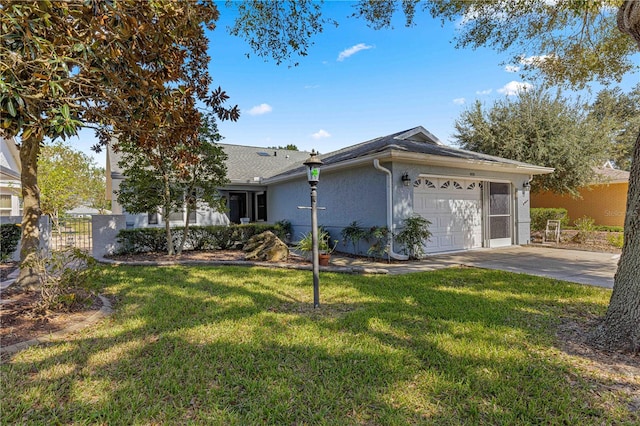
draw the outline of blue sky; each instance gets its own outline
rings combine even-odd
[[[415,27],[406,28],[402,19],[398,19],[393,29],[376,31],[367,27],[363,20],[348,17],[352,12],[352,2],[327,1],[324,7],[326,15],[339,21],[339,27],[327,26],[324,32],[316,36],[307,57],[293,58],[300,63],[296,68],[266,60],[253,55],[244,40],[229,35],[226,28],[232,24],[233,11],[220,4],[221,17],[217,29],[209,34],[211,63],[210,70],[215,87],[220,86],[231,96],[230,103],[239,105],[242,114],[239,121],[218,123],[225,143],[263,147],[292,144],[303,150],[315,149],[323,153],[381,136],[422,125],[447,144],[454,145],[454,121],[477,99],[489,105],[497,99],[512,95],[520,85],[534,83],[522,79],[516,71],[518,64],[503,64],[509,57],[489,49],[458,49],[454,48],[455,23],[442,25],[427,14],[418,14]],[[92,132],[84,130],[80,136],[80,143],[71,142],[86,153],[94,141]],[[637,81],[637,76],[628,76],[621,86],[626,90]],[[104,154],[92,154],[99,165],[104,165]]]

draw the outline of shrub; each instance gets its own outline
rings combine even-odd
[[[17,247],[20,240],[21,234],[21,227],[16,224],[0,224],[0,259],[3,260],[11,256],[15,251]]]
[[[382,257],[386,253],[388,253],[388,249],[389,229],[385,226],[379,227],[375,226],[370,229],[366,238],[372,243],[367,251],[367,255],[374,257]]]
[[[617,234],[613,234],[607,235],[607,242],[611,245],[618,248],[622,248],[623,247],[624,239],[624,235],[621,233],[615,233]]]
[[[189,227],[189,231],[186,239],[185,250],[194,250],[239,249],[254,235],[269,230],[280,236],[283,231],[276,225],[264,224],[227,225],[195,226]],[[150,252],[163,252],[167,250],[165,228],[137,228],[119,231],[117,236],[118,248],[118,253],[127,254],[132,254]],[[172,228],[172,237],[176,246],[182,237],[183,227]]]
[[[582,218],[575,220],[574,224],[578,232],[572,239],[575,242],[579,243],[583,243],[587,241],[592,238],[595,230],[595,220],[587,216],[583,216]]]
[[[404,245],[404,252],[408,254],[411,259],[421,259],[425,255],[423,244],[429,240],[432,234],[428,229],[431,222],[419,215],[414,215],[405,219],[404,218],[402,231],[396,235],[396,240],[400,243]]]
[[[166,232],[164,228],[137,228],[135,229],[125,229],[118,232],[116,239],[118,246],[118,252],[125,254],[132,254],[150,252],[162,252],[167,250]]]
[[[600,225],[596,225],[595,228],[596,231],[613,232],[623,232],[624,228],[621,226]]]
[[[353,221],[350,225],[342,229],[341,234],[345,245],[349,241],[352,245],[354,254],[358,254],[358,245],[361,240],[367,236],[367,231],[363,228],[358,225],[357,221]]]
[[[567,226],[569,222],[569,219],[567,210],[563,208],[530,208],[531,224],[531,231],[542,231],[546,230],[547,220],[560,220],[563,228]]]
[[[279,220],[275,224],[276,231],[273,232],[283,241],[289,242],[291,237],[292,231],[293,230],[291,222],[288,220]]]
[[[26,265],[35,269],[39,278],[41,289],[41,299],[36,307],[36,311],[43,315],[50,310],[69,310],[76,304],[86,303],[97,288],[96,279],[98,272],[96,260],[86,253],[76,247],[71,247],[61,250],[52,251],[49,257],[39,254]]]
[[[318,248],[319,252],[324,253],[333,253],[337,245],[338,240],[334,240],[333,246],[331,242],[331,236],[328,231],[324,230],[321,226],[318,229]],[[306,253],[311,253],[313,249],[312,240],[312,232],[310,231],[307,233],[302,235],[302,239],[296,244],[295,248],[300,251]]]

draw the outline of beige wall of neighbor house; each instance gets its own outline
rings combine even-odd
[[[623,182],[603,184],[595,184],[579,190],[582,199],[578,198],[574,199],[569,195],[559,195],[551,192],[535,193],[531,193],[531,208],[566,208],[571,221],[587,216],[595,220],[595,225],[623,226],[625,217],[628,186],[628,182]]]

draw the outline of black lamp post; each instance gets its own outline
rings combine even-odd
[[[321,160],[316,157],[317,153],[313,149],[309,158],[303,163],[307,168],[307,175],[309,184],[311,188],[311,216],[312,238],[312,253],[313,275],[314,308],[319,308],[319,260],[318,237],[317,214],[317,185],[319,181],[320,167],[323,164]]]

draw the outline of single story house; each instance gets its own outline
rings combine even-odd
[[[575,198],[567,194],[558,194],[548,191],[531,194],[531,208],[563,208],[567,210],[569,218],[573,221],[584,216],[594,219],[596,225],[617,226],[624,227],[629,179],[629,172],[613,168],[608,161],[604,166],[595,170],[597,178],[592,184],[578,189],[579,197]]]
[[[340,239],[341,230],[356,220],[361,227],[386,226],[394,232],[400,228],[404,219],[415,213],[431,221],[432,238],[425,245],[425,251],[429,253],[524,244],[530,242],[529,184],[534,175],[551,173],[553,169],[454,148],[445,145],[423,127],[418,127],[374,139],[318,156],[323,163],[318,190],[318,222],[336,239]],[[228,213],[199,210],[192,219],[195,224],[219,224],[251,221],[272,223],[282,220],[291,221],[295,239],[310,230],[310,211],[298,207],[310,205],[310,190],[303,162],[310,157],[308,152],[303,152],[221,144],[228,157],[227,165],[230,184],[220,190],[227,200]],[[123,178],[117,155],[110,151],[107,156],[107,183],[111,190],[112,209],[114,214],[127,214],[117,202],[115,192]],[[149,215],[127,215],[128,226],[159,226],[162,221],[153,213]],[[349,245],[340,245],[339,250],[350,251]]]
[[[19,151],[14,138],[7,138],[0,135],[0,217],[18,216],[22,216],[21,201],[20,197],[21,193],[21,165]]]

